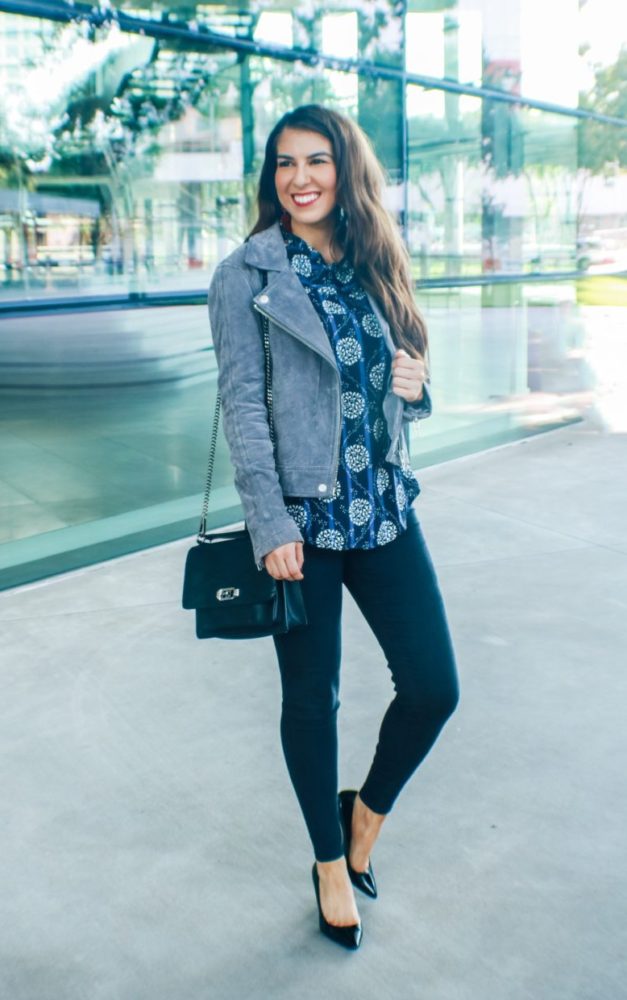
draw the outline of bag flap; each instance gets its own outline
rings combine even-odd
[[[187,554],[185,568],[182,605],[185,609],[244,606],[272,600],[276,596],[277,582],[265,569],[260,571],[256,566],[250,536],[246,531],[238,536],[228,535],[222,541],[217,534],[211,542],[198,542]],[[220,592],[226,600],[220,600]]]

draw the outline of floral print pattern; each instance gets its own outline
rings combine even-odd
[[[407,511],[420,492],[420,487],[407,459],[400,467],[385,460],[390,441],[382,406],[390,373],[391,359],[380,325],[349,261],[328,264],[316,249],[280,225],[292,269],[297,274],[320,318],[334,351],[341,377],[342,436],[337,480],[330,495],[324,498],[284,497],[286,510],[293,518],[307,542],[317,547],[338,550],[353,548],[369,549],[388,544],[407,528]]]

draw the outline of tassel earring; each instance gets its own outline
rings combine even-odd
[[[289,232],[292,233],[291,221],[291,217],[287,211],[284,209],[280,217],[280,222],[284,229]]]

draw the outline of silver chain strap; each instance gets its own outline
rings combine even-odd
[[[220,413],[221,397],[219,389],[217,392],[211,440],[205,491],[199,530],[197,541],[205,540],[206,532],[206,524],[209,502],[212,481]],[[271,440],[274,447],[275,441],[272,402],[272,377],[269,341],[269,325],[267,317],[261,316],[264,343],[265,365],[265,377],[266,399]],[[262,270],[263,280],[263,287],[267,282],[267,272]]]

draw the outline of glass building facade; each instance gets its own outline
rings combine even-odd
[[[434,416],[411,427],[414,468],[577,421],[594,403],[598,383],[621,357],[627,298],[627,45],[627,12],[610,0],[443,0],[264,3],[120,2],[0,2],[0,586],[8,587],[192,534],[198,529],[216,389],[216,369],[206,308],[206,292],[215,263],[244,239],[254,220],[256,183],[266,136],[281,113],[299,104],[317,101],[350,114],[369,134],[387,173],[386,201],[410,250],[417,301],[429,325]],[[208,525],[218,526],[242,519],[225,442],[220,436]]]

